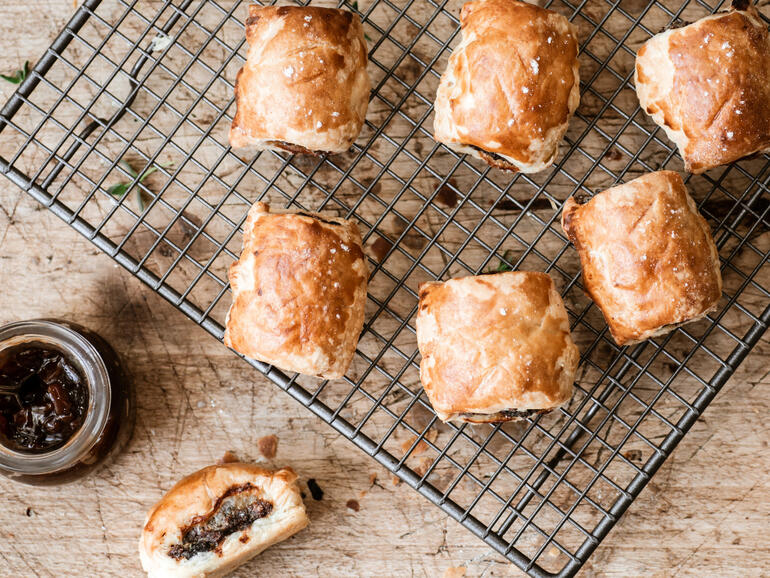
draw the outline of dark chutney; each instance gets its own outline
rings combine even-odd
[[[97,334],[77,324],[58,320],[34,320],[0,327],[0,453],[0,473],[20,482],[36,485],[54,485],[74,481],[104,465],[120,452],[132,434],[135,418],[135,396],[133,386],[117,355],[110,345]],[[19,390],[8,393],[10,387]]]
[[[74,435],[83,424],[89,401],[88,385],[74,361],[65,353],[44,344],[32,343],[12,347],[0,353],[0,443],[13,450],[23,452],[45,452],[61,447]]]

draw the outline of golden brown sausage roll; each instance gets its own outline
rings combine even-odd
[[[688,172],[699,173],[759,152],[770,152],[770,41],[767,27],[749,0],[738,0],[728,11],[709,16],[682,28],[669,30],[653,37],[642,46],[637,55],[635,74],[636,91],[642,107],[677,146]]]
[[[458,152],[469,153],[501,169],[531,173],[546,169],[554,160],[570,119],[579,104],[579,78],[578,47],[575,30],[571,23],[558,13],[518,0],[476,0],[463,5],[461,12],[462,41],[452,54],[446,72],[442,75],[436,98],[434,129],[435,139]]]
[[[680,176],[671,171],[661,171],[648,174],[600,193],[587,202],[570,198],[565,205],[562,216],[562,227],[579,252],[585,289],[602,311],[615,341],[620,345],[636,343],[670,331],[681,324],[701,318],[715,307],[720,297],[722,284],[718,253],[707,223],[699,213]]]
[[[565,404],[571,397],[579,353],[571,338],[567,314],[562,300],[549,275],[537,272],[507,272],[422,284],[419,290],[419,309],[416,323],[418,346],[421,354],[420,375],[422,384],[437,415],[442,421],[497,422],[522,418],[535,413],[544,413]]]
[[[222,576],[274,544],[286,539],[307,526],[308,520],[296,481],[297,475],[289,468],[273,472],[249,464],[231,463],[205,468],[181,480],[151,509],[147,516],[140,540],[139,549],[142,566],[151,578],[181,577],[205,577]]]
[[[370,81],[366,71],[367,52],[363,29],[359,18],[349,11],[317,7],[250,5],[246,28],[246,37],[250,46],[245,64],[238,74],[235,86],[237,111],[230,130],[230,142],[233,147],[253,146],[259,149],[283,149],[298,153],[318,154],[326,152],[345,152],[355,141],[364,123],[370,91]]]
[[[226,345],[247,356],[286,370],[327,378],[337,378],[343,376],[351,362],[363,324],[368,272],[357,225],[352,221],[311,213],[273,214],[265,203],[258,202],[251,208],[244,226],[243,250],[239,260],[231,266],[229,276],[234,300],[227,318],[224,340]]]

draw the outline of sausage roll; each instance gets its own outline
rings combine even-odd
[[[422,284],[419,289],[419,308],[416,322],[418,347],[422,357],[420,368],[421,382],[436,413],[441,420],[480,423],[508,421],[537,413],[545,413],[566,403],[571,397],[579,353],[571,338],[566,310],[550,276],[540,272],[504,272]]]
[[[544,170],[553,162],[570,118],[580,102],[578,47],[574,26],[561,14],[518,0],[476,0],[464,4],[461,11],[462,41],[450,57],[447,69],[441,78],[436,97],[434,127],[435,139],[457,152],[468,153],[502,169],[530,173]]]
[[[345,10],[305,6],[266,6],[250,5],[246,28],[246,38],[250,45],[245,64],[238,74],[235,85],[236,112],[230,131],[230,142],[233,147],[253,146],[257,149],[282,149],[297,153],[315,154],[345,152],[355,141],[364,123],[370,91],[370,82],[367,72],[367,50],[362,26],[358,17]]]
[[[720,297],[722,284],[718,253],[707,223],[699,213],[680,176],[671,171],[661,171],[648,174],[600,193],[589,200],[570,198],[565,205],[562,216],[562,227],[579,252],[585,289],[604,314],[613,337],[619,345],[636,343],[668,332],[684,323],[701,318],[715,307]]]
[[[244,226],[243,248],[239,261],[231,266],[229,273],[233,302],[228,314],[224,339],[226,345],[247,356],[286,370],[330,379],[343,376],[350,364],[363,326],[368,272],[357,225],[351,221],[310,213],[272,214],[267,204],[258,202],[250,210]]]
[[[307,526],[308,521],[294,472],[288,468],[273,472],[249,464],[229,463],[205,468],[181,480],[150,510],[146,518],[139,544],[140,559],[143,568],[151,578],[222,576],[274,544],[286,539]]]
[[[636,57],[635,78],[636,90],[642,107],[677,146],[688,172],[697,173],[761,152],[770,152],[770,41],[767,27],[749,0],[735,0],[728,11],[709,16],[682,28],[668,30],[651,38],[641,48]]]

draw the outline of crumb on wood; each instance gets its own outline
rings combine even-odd
[[[613,147],[605,153],[604,158],[611,161],[618,161],[623,159],[623,154],[617,149]]]
[[[31,507],[27,507],[26,510],[26,516],[31,517],[33,513],[33,511]]]
[[[239,460],[237,456],[232,452],[228,450],[224,452],[223,456],[218,460],[217,464],[221,465],[231,463],[238,462]]]
[[[373,254],[376,261],[381,262],[385,257],[385,256],[392,247],[392,243],[383,237],[379,237],[371,244],[371,250]]]
[[[417,443],[411,453],[412,456],[416,456],[421,454],[428,450],[429,446],[426,440],[432,444],[436,441],[438,435],[438,431],[434,429],[430,429],[422,435],[422,439]],[[418,438],[416,436],[412,436],[403,442],[401,446],[403,453],[406,454]]]
[[[307,481],[308,488],[314,500],[321,501],[324,495],[324,492],[317,483],[315,479],[311,478]]]
[[[358,501],[354,499],[351,499],[346,502],[346,507],[351,510],[355,512],[359,512],[360,510],[360,505]]]
[[[400,484],[402,480],[398,477],[394,475],[392,475],[391,479],[393,486],[396,486]]]
[[[371,486],[375,484],[377,480],[377,474],[376,472],[372,472],[369,476],[369,485]]]
[[[448,567],[444,572],[442,578],[461,578],[465,576],[466,571],[466,567]]]
[[[447,183],[440,186],[435,198],[438,202],[450,208],[454,208],[458,203],[459,198],[454,189],[456,188],[456,184],[453,179],[449,179]]]
[[[641,450],[635,449],[625,451],[623,453],[624,457],[630,461],[636,461],[641,462],[643,456]]]
[[[267,459],[271,459],[275,458],[277,451],[278,439],[276,435],[270,435],[259,438],[258,443],[259,450],[262,455]]]
[[[433,463],[433,459],[429,457],[420,458],[418,465],[414,468],[414,472],[421,477],[425,475],[425,474]]]

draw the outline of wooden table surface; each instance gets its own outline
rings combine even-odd
[[[0,181],[0,323],[39,317],[71,318],[99,332],[123,355],[139,390],[136,432],[126,450],[109,469],[73,485],[42,490],[0,480],[1,576],[135,576],[141,573],[136,546],[145,511],[182,476],[219,459],[226,451],[266,465],[294,467],[304,481],[313,477],[325,492],[321,501],[306,498],[312,526],[293,538],[269,550],[236,573],[240,576],[366,575],[471,576],[517,576],[521,572],[411,489],[394,483],[391,475],[270,383],[12,184]],[[582,570],[582,575],[749,576],[767,574],[770,560],[766,539],[770,509],[770,457],[767,419],[770,403],[770,341],[765,337]],[[0,4],[0,72],[13,71],[26,60],[36,61],[72,13],[73,0],[37,0],[6,0]],[[279,438],[275,458],[265,459],[259,449],[259,439],[272,434]],[[4,83],[0,97],[4,102],[12,88]]]

